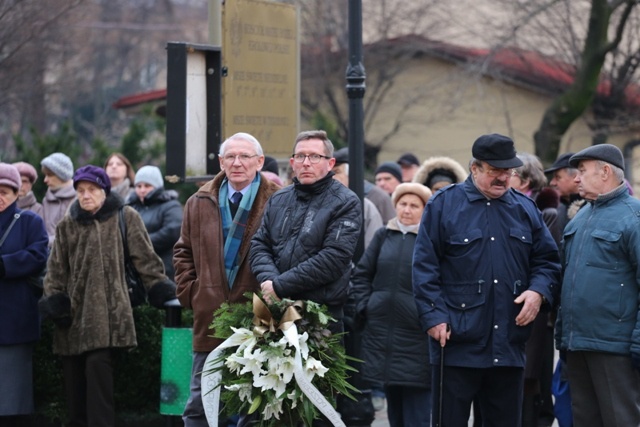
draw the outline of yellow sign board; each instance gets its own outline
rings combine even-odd
[[[247,132],[255,136],[261,143],[266,154],[276,157],[289,157],[299,126],[299,48],[297,10],[295,6],[280,3],[254,0],[225,0],[223,11],[223,27],[222,60],[228,74],[223,79],[223,139],[237,132]]]

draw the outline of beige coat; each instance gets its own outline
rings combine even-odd
[[[120,197],[110,193],[101,209],[93,217],[81,209],[77,200],[56,228],[56,235],[48,263],[44,283],[45,297],[63,291],[70,297],[72,324],[68,329],[56,327],[53,345],[54,354],[75,355],[101,348],[130,347],[137,346],[133,315],[125,282],[123,246],[118,223],[118,210],[123,203]],[[154,251],[144,225],[138,213],[130,207],[124,208],[129,250],[133,261],[148,291],[151,286],[166,279],[162,262]]]

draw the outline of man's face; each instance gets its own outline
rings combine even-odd
[[[346,164],[342,164],[335,166],[332,170],[334,173],[333,179],[334,179],[340,182],[347,187],[349,186],[349,179],[346,168]]]
[[[412,182],[413,178],[415,174],[419,168],[420,167],[414,164],[406,165],[401,164],[400,167],[401,167],[403,182]]]
[[[568,198],[572,194],[578,194],[578,187],[576,182],[574,181],[575,175],[572,175],[567,168],[563,168],[555,171],[552,178],[550,182],[550,186],[558,191],[561,197]]]
[[[375,184],[386,192],[391,195],[396,188],[400,183],[395,176],[390,173],[386,172],[380,172],[375,175]]]
[[[603,168],[599,166],[596,160],[581,160],[578,166],[578,172],[574,178],[580,196],[588,200],[595,200],[599,194],[606,192],[604,189]]]
[[[292,157],[290,163],[295,176],[301,184],[306,185],[313,184],[326,176],[331,171],[335,164],[335,158],[325,158],[327,155],[323,141],[319,139],[310,139],[298,142],[295,147],[294,151],[294,155],[303,155],[307,156],[316,155],[322,156],[317,163],[312,163],[309,157],[305,157],[304,161],[300,163],[296,162]]]
[[[487,197],[493,199],[499,198],[509,190],[510,186],[511,177],[514,173],[514,169],[501,169],[495,168],[484,162],[481,162],[481,166],[475,163],[472,164],[472,172],[475,184],[479,191]]]
[[[238,191],[248,186],[255,178],[258,171],[262,168],[264,161],[264,156],[257,153],[253,144],[247,141],[240,139],[235,139],[227,142],[225,147],[225,151],[220,158],[221,169],[225,172],[227,178],[232,188]]]

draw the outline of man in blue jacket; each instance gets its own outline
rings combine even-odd
[[[567,225],[564,232],[564,274],[556,334],[557,347],[566,355],[568,376],[571,389],[574,426],[605,427],[640,426],[640,420],[640,201],[630,196],[624,181],[624,159],[621,151],[611,144],[600,144],[582,150],[571,157],[570,164],[578,169],[576,177],[580,194],[588,202]]]
[[[414,252],[413,283],[418,313],[422,328],[431,338],[431,361],[433,368],[433,414],[434,426],[442,419],[442,427],[467,427],[471,404],[477,398],[485,425],[508,427],[520,426],[521,420],[525,357],[524,346],[530,334],[532,323],[544,301],[553,302],[560,276],[560,267],[557,247],[533,201],[524,195],[510,188],[509,182],[515,168],[521,166],[511,139],[498,133],[480,136],[473,144],[469,176],[465,182],[447,187],[431,198],[424,212]],[[442,354],[444,363],[441,371],[439,362]]]

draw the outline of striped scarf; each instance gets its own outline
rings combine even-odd
[[[239,250],[248,219],[249,213],[257,194],[260,183],[260,175],[258,172],[255,178],[252,182],[249,189],[242,199],[234,217],[232,219],[229,205],[228,192],[229,185],[227,179],[225,178],[220,188],[219,197],[219,204],[221,213],[224,243],[224,262],[229,288],[232,287],[239,268]]]

